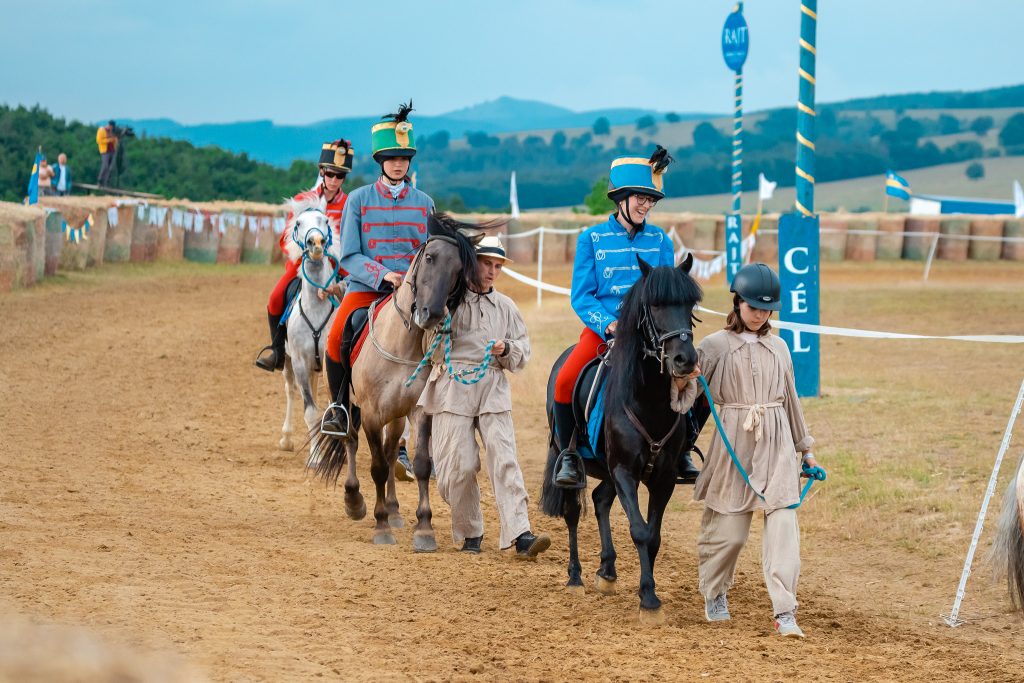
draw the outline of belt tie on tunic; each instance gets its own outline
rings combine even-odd
[[[723,404],[720,408],[727,409],[739,409],[748,411],[743,423],[743,429],[748,432],[754,431],[755,443],[759,442],[763,435],[763,416],[766,409],[780,407],[784,404],[780,402],[772,402],[761,404],[743,404],[735,403]]]

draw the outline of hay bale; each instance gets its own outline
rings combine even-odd
[[[46,215],[45,254],[44,275],[49,276],[55,275],[59,266],[64,239],[62,229],[64,219],[61,211],[53,210]]]
[[[140,206],[137,209],[134,221],[132,239],[130,249],[130,261],[135,262],[152,262],[156,260],[158,248],[159,233],[162,227],[166,212],[159,206]]]
[[[123,263],[131,260],[131,245],[135,224],[137,208],[137,204],[123,204],[115,208],[116,220],[116,225],[112,222],[108,222],[103,257],[103,261],[114,263]]]
[[[655,221],[656,224],[661,226],[669,235],[674,229],[677,239],[675,243],[677,248],[681,245],[689,248],[694,239],[695,229],[694,215],[686,213],[687,214],[667,214],[658,217],[662,222]]]
[[[27,207],[17,204],[0,202],[0,292],[28,286],[36,281],[37,268],[36,261],[36,245],[44,242],[45,229],[44,225],[45,213],[40,207]],[[40,246],[40,251],[44,251],[44,247]]]
[[[820,215],[819,223],[821,232],[820,237],[820,260],[825,261],[837,262],[845,259],[847,238],[847,232],[849,218],[848,214],[837,214],[831,213]]]
[[[845,259],[853,261],[875,261],[878,236],[878,219],[869,215],[851,217],[847,225],[849,231],[869,231],[873,234],[852,234],[848,232],[846,244]]]
[[[157,231],[156,260],[162,261],[175,262],[183,260],[184,256],[184,247],[185,233],[184,228],[179,219],[175,221],[175,211],[181,212],[184,207],[178,206],[166,206],[167,211],[164,217],[163,224]]]
[[[953,261],[962,261],[967,259],[969,242],[964,239],[956,239],[940,238],[937,247],[936,258]],[[965,236],[970,234],[970,220],[966,218],[944,218],[939,221],[940,235]]]
[[[45,273],[46,233],[46,218],[45,214],[26,224],[28,241],[27,246],[27,266],[25,286],[29,286],[43,280]]]
[[[875,256],[876,260],[901,260],[903,253],[903,248],[905,224],[905,217],[901,215],[880,214],[877,219],[879,234],[877,238]]]
[[[687,246],[693,251],[697,252],[697,256],[706,258],[710,255],[704,252],[714,251],[716,242],[716,218],[712,216],[702,216],[694,216],[694,231],[692,240]]]
[[[762,216],[751,257],[751,262],[757,262],[769,264],[777,264],[778,258],[778,236],[777,232],[779,219],[779,214],[766,214]]]
[[[968,257],[973,260],[999,260],[1002,249],[1002,242],[994,240],[970,240],[968,247]],[[970,235],[992,238],[1002,238],[1004,230],[1004,218],[974,218],[970,224]]]
[[[725,232],[726,220],[725,216],[715,216],[715,225],[714,250],[719,251],[725,251]]]
[[[1002,243],[1001,258],[1016,261],[1024,261],[1024,242],[1006,242]],[[1012,219],[1007,219],[1004,224],[1004,237],[1020,239],[1024,239],[1024,218],[1014,218]]]
[[[233,216],[229,214],[221,214],[220,238],[217,245],[216,258],[217,263],[234,265],[240,263],[245,226],[248,216]]]
[[[105,232],[103,229],[98,238],[97,223],[101,220],[106,226],[106,208],[94,209],[88,204],[82,205],[65,202],[60,210],[61,219],[55,227],[57,231],[56,237],[61,245],[59,252],[58,270],[81,271],[90,265],[90,257],[93,252],[99,252],[101,264]],[[77,228],[83,225],[90,215],[94,216],[93,221],[89,232],[83,240],[77,243],[69,240],[64,230],[65,225]]]
[[[246,263],[267,264],[271,263],[272,253],[278,242],[278,237],[273,231],[273,217],[267,216],[258,216],[254,229],[248,229],[244,232],[241,262]]]
[[[184,259],[191,261],[205,263],[215,263],[217,259],[220,236],[219,231],[214,229],[203,213],[199,212],[190,213],[193,223],[191,229],[186,222],[183,249]]]
[[[909,216],[905,223],[906,233],[926,233],[922,235],[904,235],[903,246],[903,258],[910,260],[926,260],[933,242],[932,234],[939,233],[939,219],[932,217]]]
[[[522,233],[528,232],[540,226],[541,222],[535,214],[526,214],[517,219],[510,221],[508,225],[508,241],[506,248],[509,256],[519,264],[536,262],[536,248],[537,242],[536,237],[516,237]]]

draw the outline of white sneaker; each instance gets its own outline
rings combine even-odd
[[[779,634],[785,637],[804,638],[805,635],[797,624],[794,613],[790,611],[775,616],[774,627]]]
[[[723,593],[710,600],[705,597],[705,613],[707,621],[712,622],[729,620],[731,616],[729,612],[728,605],[727,595]]]

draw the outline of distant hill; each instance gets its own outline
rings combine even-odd
[[[1024,84],[977,91],[945,91],[878,96],[854,99],[826,105],[839,110],[910,109],[966,109],[1024,107]]]

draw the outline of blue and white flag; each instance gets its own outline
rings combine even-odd
[[[886,194],[906,200],[910,199],[911,189],[909,183],[903,178],[891,170],[886,172]]]
[[[40,164],[44,156],[41,151],[37,151],[31,173],[28,185],[28,204],[30,205],[38,203],[39,184],[39,172]]]

